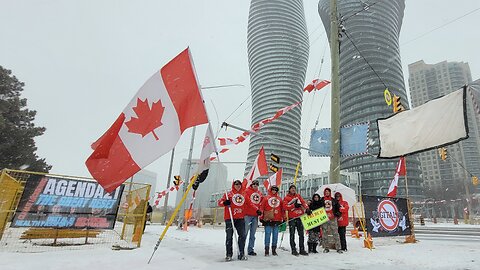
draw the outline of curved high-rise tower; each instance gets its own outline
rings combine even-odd
[[[252,92],[252,123],[273,116],[278,109],[291,105],[302,100],[303,88],[308,59],[308,37],[302,0],[275,1],[267,0],[252,0],[249,13],[247,42],[248,46],[248,55]],[[251,136],[246,171],[249,171],[262,145],[264,146],[267,156],[273,153],[279,156],[281,161],[280,165],[284,171],[284,178],[290,178],[294,176],[297,163],[301,161],[300,148],[301,106],[298,106],[273,122],[266,125],[260,130],[261,134],[269,137],[283,140],[293,144],[293,146],[276,141],[262,138],[257,136]]]
[[[362,122],[370,121],[369,137],[373,143],[369,147],[369,155],[344,158],[341,162],[341,169],[360,172],[362,179],[362,190],[364,194],[375,195],[386,195],[389,184],[394,175],[397,160],[379,159],[375,157],[379,153],[378,135],[376,119],[392,115],[392,108],[386,105],[384,97],[385,83],[391,93],[401,97],[403,106],[408,106],[399,50],[399,37],[405,6],[405,0],[378,1],[373,4],[356,0],[340,0],[338,4],[338,12],[345,30],[340,39],[340,121],[342,126]],[[422,195],[420,164],[416,156],[410,156],[406,158],[408,179],[409,195]],[[320,0],[318,10],[328,35],[330,38],[330,0]],[[405,196],[405,184],[402,178],[399,182],[399,196]],[[372,68],[367,63],[363,58],[364,56]]]

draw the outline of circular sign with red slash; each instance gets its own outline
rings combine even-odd
[[[377,207],[379,221],[383,228],[384,228],[388,231],[392,231],[396,229],[398,227],[399,221],[399,216],[398,209],[395,203],[389,200],[382,200],[378,205],[378,209]]]

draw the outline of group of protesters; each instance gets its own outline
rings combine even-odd
[[[324,191],[323,197],[315,193],[307,203],[297,191],[295,185],[290,185],[287,193],[283,199],[279,195],[279,187],[271,185],[265,196],[259,189],[259,183],[256,179],[248,185],[239,180],[233,180],[232,189],[218,201],[218,205],[225,207],[224,211],[226,238],[226,261],[232,261],[234,228],[238,236],[238,260],[246,260],[245,247],[247,236],[249,236],[248,240],[247,255],[256,257],[255,246],[255,236],[259,220],[265,228],[264,250],[266,256],[272,255],[277,256],[277,250],[279,227],[284,223],[288,224],[289,229],[291,253],[295,256],[303,255],[307,257],[309,253],[318,253],[317,246],[321,244],[324,253],[328,253],[333,245],[338,253],[347,252],[346,235],[346,227],[348,223],[348,212],[349,206],[347,202],[343,200],[341,193],[337,192],[332,196],[332,192],[328,187]],[[307,250],[305,250],[305,234],[303,225],[300,218],[303,214],[311,215],[312,211],[324,207],[328,218],[327,222],[308,231]],[[298,234],[298,251],[295,239],[295,230]]]

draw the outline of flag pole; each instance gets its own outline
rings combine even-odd
[[[174,159],[175,147],[174,147],[171,152],[171,157],[169,171],[167,181],[167,190],[169,189],[170,185],[171,178],[172,174],[173,164]],[[167,193],[165,197],[164,208],[165,214],[163,223],[165,226],[167,219],[168,209],[168,205],[169,193]]]
[[[300,166],[300,162],[298,162],[296,169],[295,175],[294,178],[294,183],[292,184],[296,185],[296,182]]]
[[[412,212],[411,203],[409,198],[408,185],[407,170],[406,161],[406,157],[404,157],[403,162],[404,162],[405,170],[405,183],[406,193],[407,203],[407,207],[409,218],[409,223],[411,230],[411,235],[407,236],[406,235],[405,243],[415,243],[416,241],[414,228],[414,224]]]
[[[163,239],[166,233],[173,222],[174,218],[175,218],[180,208],[183,204],[193,184],[198,176],[196,173],[190,182],[183,196],[180,201],[169,220],[165,228],[159,238],[159,239],[156,244],[149,260],[148,259],[148,264],[150,263],[155,253]]]

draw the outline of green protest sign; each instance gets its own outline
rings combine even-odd
[[[325,208],[322,207],[313,211],[311,215],[307,215],[305,214],[300,217],[300,218],[305,229],[305,230],[309,230],[325,223],[328,221],[328,217],[326,213]]]

